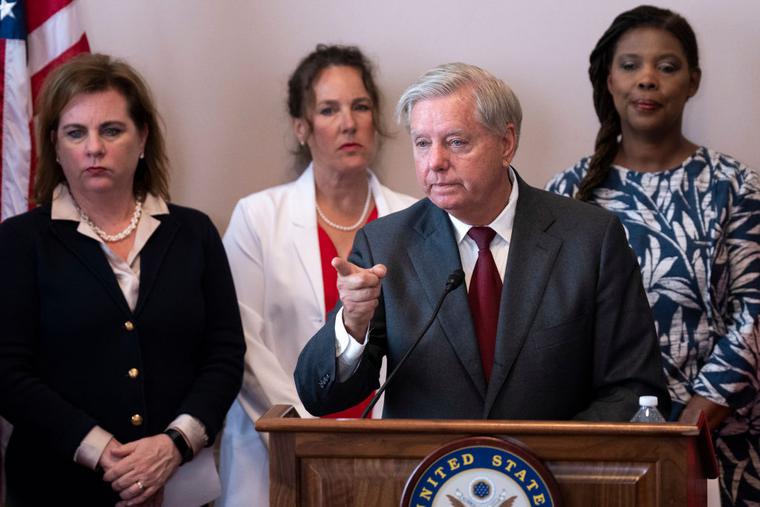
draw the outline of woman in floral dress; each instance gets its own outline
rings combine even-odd
[[[616,213],[624,224],[631,246],[637,255],[658,331],[664,367],[673,404],[670,420],[688,420],[703,410],[714,433],[721,472],[721,497],[723,505],[760,505],[760,372],[760,177],[734,158],[693,143],[682,135],[682,117],[685,104],[697,91],[701,75],[696,39],[687,21],[671,11],[642,5],[618,16],[591,52],[589,73],[593,87],[594,105],[601,124],[593,154],[553,178],[546,186],[549,190],[596,204]]]

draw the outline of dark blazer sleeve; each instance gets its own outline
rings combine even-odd
[[[52,389],[35,372],[35,367],[40,308],[39,304],[36,260],[39,252],[35,245],[38,238],[36,234],[37,229],[30,226],[32,218],[28,215],[22,219],[11,219],[0,225],[0,321],[2,328],[0,335],[0,414],[14,425],[29,428],[36,433],[42,446],[60,455],[72,459],[77,448],[88,432],[96,425],[96,421],[84,411],[74,406]]]
[[[642,283],[639,267],[635,257],[629,246],[622,226],[617,217],[611,216],[602,244],[596,295],[596,305],[594,326],[593,401],[586,409],[576,415],[575,419],[592,420],[623,421],[629,420],[638,408],[638,397],[642,395],[657,395],[659,402],[659,410],[666,415],[670,410],[670,399],[666,390],[657,337],[650,309]]]
[[[201,363],[195,380],[178,410],[177,414],[187,413],[199,419],[204,425],[209,438],[208,445],[212,444],[217,433],[221,430],[226,412],[240,389],[242,381],[245,347],[242,328],[233,281],[227,258],[217,230],[207,217],[203,215],[205,232],[202,244],[205,262],[202,278],[202,288],[205,305],[205,327],[199,353]]]
[[[342,382],[337,381],[335,346],[336,341],[334,329],[336,315],[341,306],[340,301],[329,314],[325,325],[312,337],[300,353],[294,376],[298,394],[305,407],[311,414],[320,416],[346,409],[357,404],[366,398],[372,390],[377,389],[382,358],[384,354],[385,332],[383,297],[381,292],[380,302],[370,325],[370,335],[360,363],[351,377]],[[371,253],[364,231],[360,230],[356,235],[352,252],[348,261],[365,268],[373,265]]]

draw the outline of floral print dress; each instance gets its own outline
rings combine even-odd
[[[676,420],[693,394],[698,394],[718,404],[732,408],[732,413],[715,433],[716,450],[721,468],[721,492],[724,505],[760,505],[760,231],[760,177],[745,166],[726,155],[701,147],[675,169],[651,173],[638,172],[617,166],[612,167],[608,177],[593,193],[592,202],[615,213],[624,225],[629,242],[637,257],[658,333],[664,368],[673,405],[670,420]],[[584,158],[573,167],[555,176],[546,186],[549,191],[573,197],[587,169],[590,158]]]

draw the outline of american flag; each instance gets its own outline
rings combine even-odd
[[[77,54],[89,51],[88,41],[77,16],[75,0],[0,0],[0,106],[0,114],[2,118],[0,145],[2,156],[0,195],[0,221],[29,209],[34,180],[33,105],[46,75],[59,64]]]

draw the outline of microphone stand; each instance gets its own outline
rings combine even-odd
[[[447,280],[445,288],[438,301],[431,317],[418,337],[405,353],[396,366],[388,376],[386,380],[378,390],[362,413],[360,417],[362,419],[366,418],[396,374],[419,343],[437,316],[444,301],[447,295],[461,285],[464,280],[464,273],[461,269],[457,269],[450,274]]]

